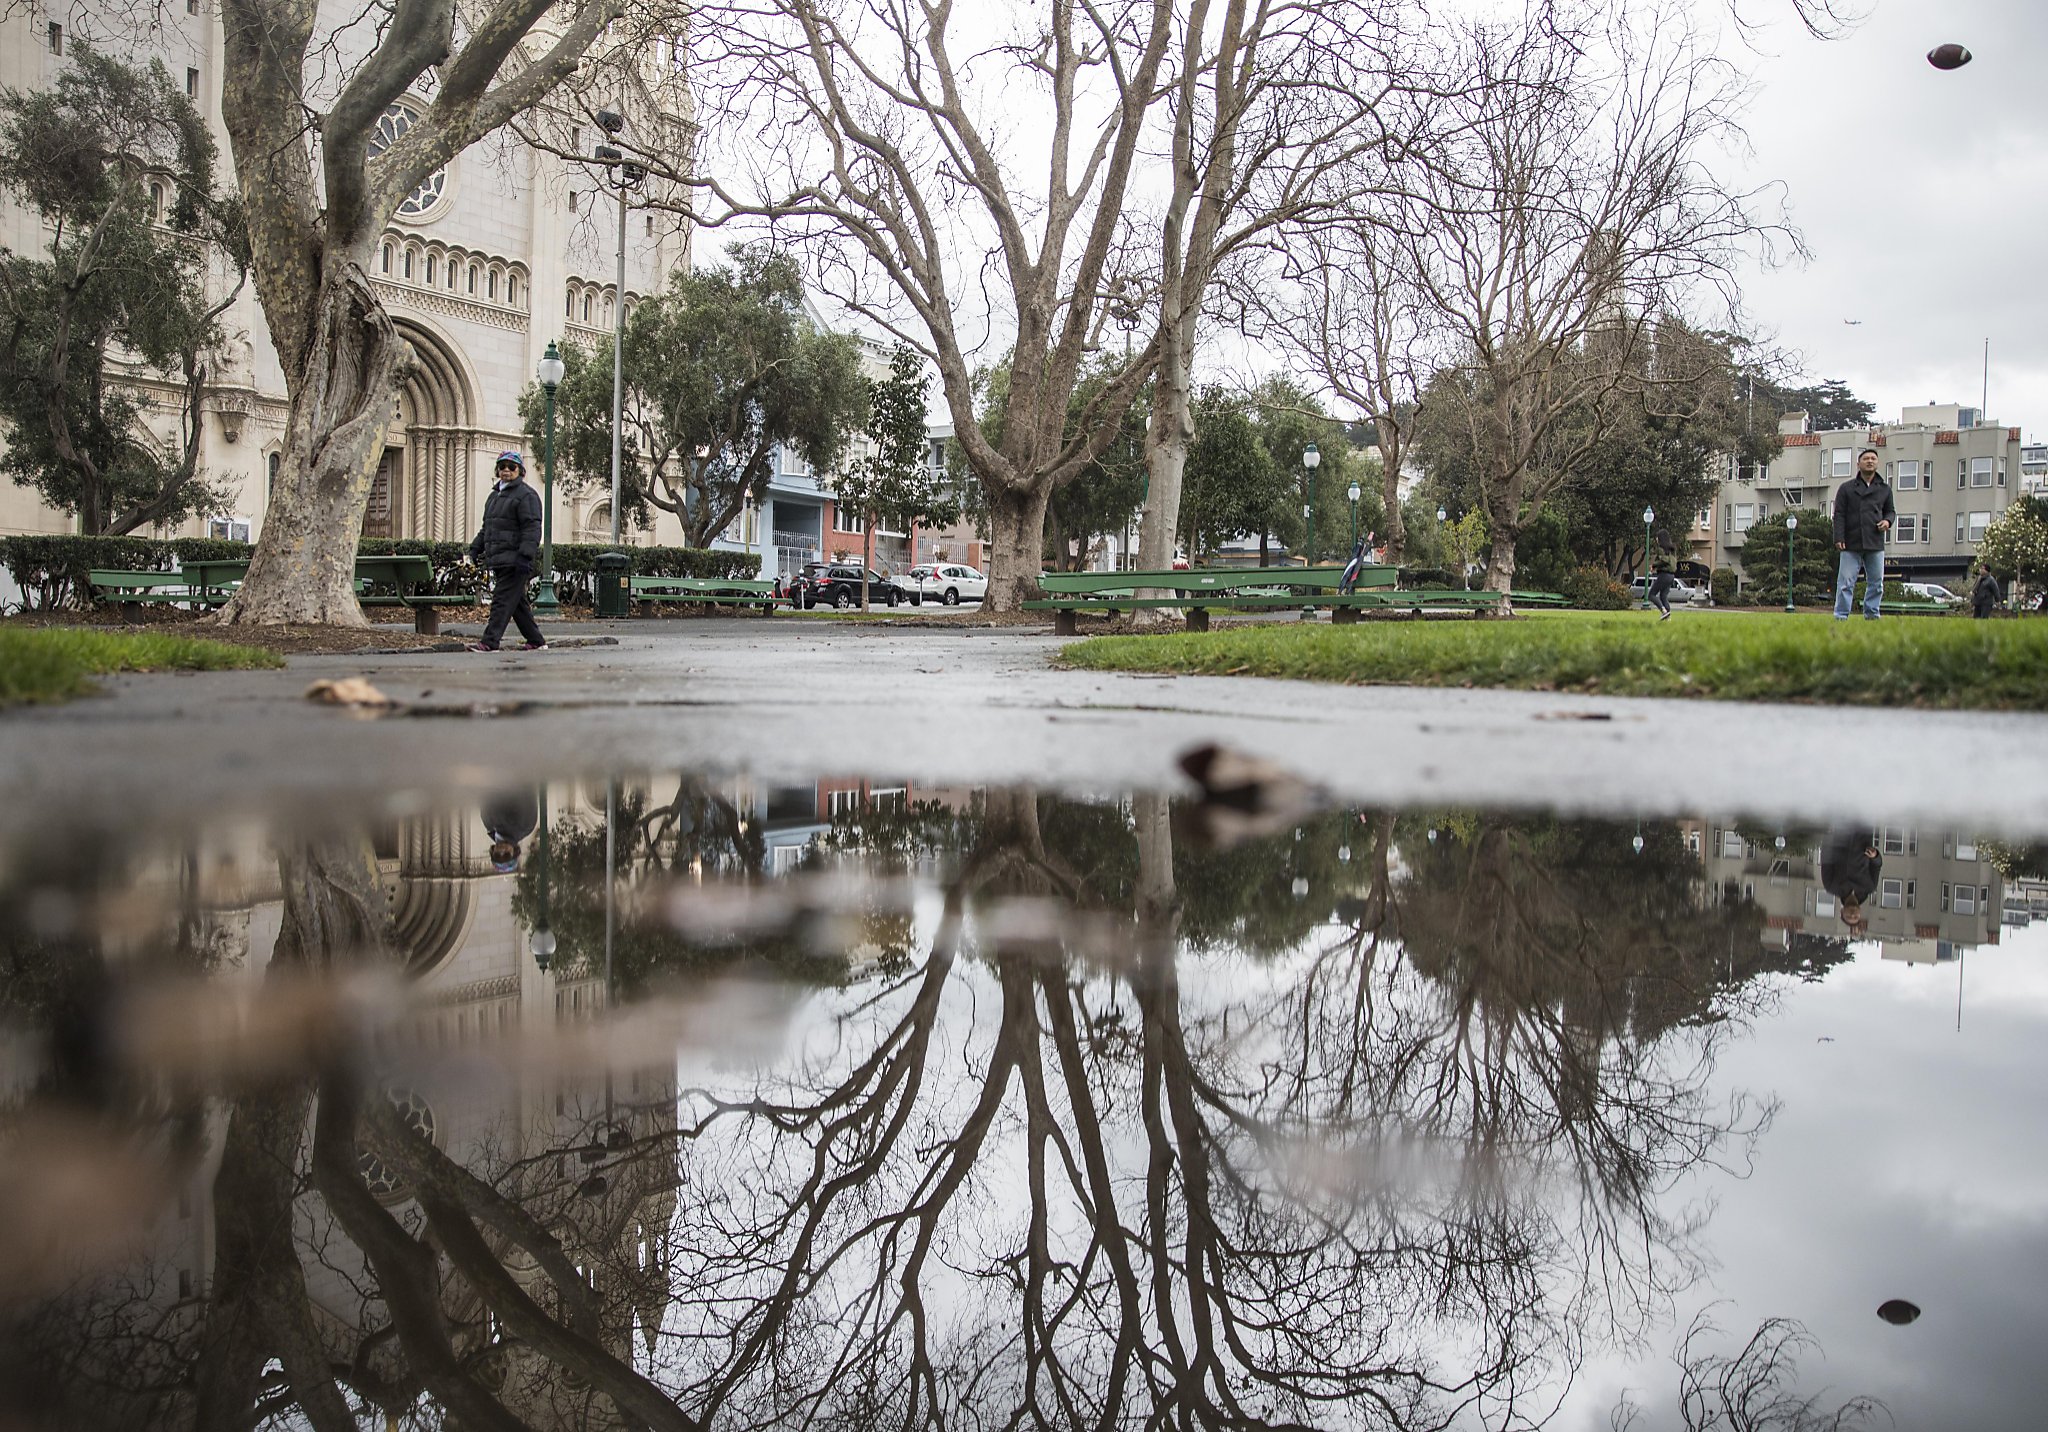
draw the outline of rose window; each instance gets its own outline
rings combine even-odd
[[[418,118],[418,111],[407,103],[394,101],[380,117],[366,148],[371,159],[382,154],[411,128]],[[439,204],[446,192],[447,172],[444,166],[430,174],[396,209],[399,218],[420,218]]]

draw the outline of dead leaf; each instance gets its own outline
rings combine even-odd
[[[305,692],[305,698],[319,703],[344,706],[389,707],[398,704],[361,676],[337,679],[325,679],[312,683]]]

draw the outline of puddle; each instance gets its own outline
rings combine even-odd
[[[1466,809],[1354,810],[1259,764],[1208,751],[1187,761],[1206,787],[1090,799],[860,777],[789,786],[687,772],[562,781],[455,806],[394,792],[369,816],[303,811],[160,831],[88,823],[0,858],[0,1428],[1069,1426],[1610,1428],[2025,1425],[2040,1390],[2037,1273],[2048,1250],[2040,1083],[2048,1037],[2048,851],[1909,820],[1878,829],[1789,827],[1707,812],[1607,821]]]

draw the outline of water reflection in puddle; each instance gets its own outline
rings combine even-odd
[[[0,1426],[673,1427],[1089,1425],[1798,1427],[1879,1394],[1902,1425],[2020,1426],[2044,1317],[1982,1263],[2040,1266],[2042,1117],[2012,1091],[2038,1079],[2048,901],[2041,851],[1934,828],[1796,829],[1711,819],[1573,820],[1473,810],[1341,811],[1265,771],[1197,763],[1209,793],[1091,800],[860,779],[784,788],[680,774],[512,790],[460,809],[395,798],[380,820],[244,820],[162,839],[117,828],[62,848],[10,850],[0,900],[6,1156],[0,1178]],[[1968,1244],[1941,1211],[1963,1190]]]

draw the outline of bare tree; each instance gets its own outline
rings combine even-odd
[[[576,70],[610,26],[606,54],[631,56],[644,34],[681,33],[681,17],[658,6],[638,9],[628,25],[623,0],[492,0],[473,9],[449,0],[381,0],[372,6],[366,54],[353,11],[328,11],[308,0],[223,0],[224,58],[223,116],[247,213],[254,285],[283,367],[290,406],[279,477],[247,581],[218,618],[228,624],[363,623],[353,589],[353,560],[368,497],[393,411],[394,383],[411,356],[372,287],[367,269],[385,224],[422,182],[471,144],[538,105]],[[408,129],[386,144],[378,128],[389,107],[410,91],[432,93]]]
[[[702,7],[696,59],[707,124],[735,154],[752,153],[754,173],[706,184],[718,217],[773,219],[779,233],[803,245],[827,291],[932,359],[964,459],[985,493],[991,537],[989,608],[1012,609],[1035,590],[1048,499],[1107,448],[1153,365],[1153,346],[1132,354],[1069,425],[1069,405],[1087,357],[1100,349],[1111,296],[1122,289],[1134,179],[1167,70],[1180,8],[1168,0],[1054,0],[1034,11],[961,19],[952,1],[877,0],[860,5],[821,0],[736,0]],[[974,383],[980,345],[998,328],[1009,330],[1010,388],[999,434],[977,420]]]
[[[1790,234],[1783,225],[1758,216],[1762,195],[1728,190],[1707,164],[1710,149],[1735,140],[1736,74],[1704,50],[1675,0],[1605,18],[1593,6],[1582,9],[1569,33],[1557,17],[1536,26],[1472,28],[1461,63],[1479,82],[1447,101],[1446,142],[1436,163],[1416,169],[1397,224],[1407,274],[1446,329],[1454,353],[1432,386],[1478,459],[1480,492],[1494,542],[1485,582],[1507,612],[1518,535],[1604,435],[1638,382],[1657,324],[1667,315],[1708,300],[1732,314],[1736,260]]]
[[[1158,317],[1153,343],[1157,365],[1144,449],[1149,481],[1137,563],[1145,570],[1165,570],[1177,545],[1182,480],[1193,430],[1194,362],[1205,297],[1220,267],[1265,234],[1335,204],[1342,177],[1358,172],[1360,153],[1375,149],[1387,132],[1379,108],[1403,83],[1395,60],[1398,8],[1367,2],[1311,6],[1235,0],[1216,6],[1196,0],[1180,33],[1170,91],[1172,187],[1159,228]]]

